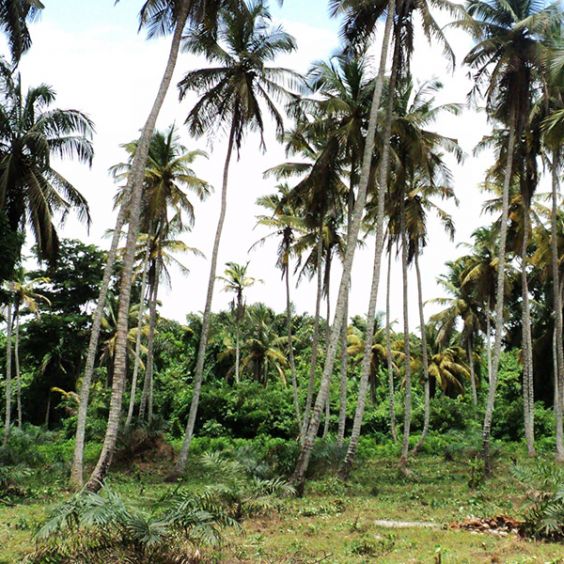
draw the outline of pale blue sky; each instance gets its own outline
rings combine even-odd
[[[123,0],[114,6],[114,0],[45,0],[46,10],[32,30],[34,45],[20,65],[25,84],[49,83],[58,91],[57,104],[61,107],[73,107],[87,112],[96,123],[95,158],[92,169],[73,163],[61,163],[59,168],[89,199],[94,225],[89,235],[76,221],[68,220],[63,232],[65,236],[83,238],[106,247],[108,243],[102,236],[113,224],[112,200],[115,188],[107,173],[108,168],[125,157],[119,145],[135,138],[145,119],[158,85],[168,50],[169,38],[147,42],[143,33],[137,34],[137,15],[142,0]],[[275,243],[248,254],[248,249],[264,232],[253,229],[257,213],[256,198],[274,191],[275,181],[263,179],[263,171],[286,159],[269,126],[266,136],[268,152],[261,155],[257,138],[251,134],[246,140],[239,160],[232,165],[229,205],[219,261],[219,272],[226,261],[251,262],[250,272],[266,281],[250,290],[249,301],[262,301],[278,310],[284,308],[284,294],[279,272],[274,269]],[[489,220],[479,215],[483,196],[476,190],[488,161],[487,155],[478,159],[469,157],[464,165],[453,167],[455,186],[461,205],[458,209],[451,208],[458,228],[456,241],[452,244],[434,221],[430,221],[430,244],[422,260],[425,298],[437,297],[436,277],[444,270],[443,263],[461,253],[455,243],[467,241],[473,229]],[[327,0],[287,0],[281,9],[272,1],[272,13],[297,39],[298,53],[280,58],[279,64],[305,72],[313,60],[327,57],[339,47],[338,22],[328,19]],[[210,158],[194,164],[196,172],[216,187],[216,193],[205,203],[196,205],[196,224],[193,232],[186,235],[185,240],[209,256],[218,207],[218,193],[226,142],[216,135],[212,146],[204,139],[194,140],[181,128],[184,143],[190,148],[205,148]],[[187,312],[202,310],[209,266],[204,259],[190,259],[191,274],[187,279],[174,272],[172,290],[162,292],[163,314],[182,321]],[[460,68],[452,76],[438,48],[430,48],[423,38],[418,37],[412,67],[417,80],[440,77],[446,85],[439,99],[443,102],[464,102],[469,86],[466,69]],[[438,120],[435,130],[459,139],[468,154],[487,129],[483,115],[467,110],[461,117]],[[370,242],[358,255],[353,273],[351,314],[363,314],[366,310],[370,282],[372,246]],[[175,121],[180,127],[194,97],[179,104],[176,89],[172,86],[160,116],[158,127],[164,128]],[[298,311],[313,310],[315,289],[313,284],[303,283],[293,295]],[[204,65],[205,61],[183,53],[179,61],[174,83],[189,69]],[[459,61],[472,43],[460,33],[448,32]],[[392,294],[393,316],[399,316],[401,309],[400,285],[396,283],[400,274],[396,264]],[[224,292],[217,291],[213,309],[227,306],[228,298]],[[334,280],[333,297],[340,277],[337,264]],[[379,37],[377,33],[373,55],[378,51]],[[417,319],[416,309],[412,308],[411,318]],[[411,303],[415,306],[415,294],[413,290]],[[382,292],[378,307],[383,308]]]

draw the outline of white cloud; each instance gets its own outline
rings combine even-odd
[[[134,139],[147,114],[155,94],[166,59],[168,48],[168,40],[148,41],[136,34],[134,21],[129,29],[110,24],[95,24],[77,33],[50,22],[41,22],[34,27],[34,46],[21,64],[22,73],[27,84],[46,82],[57,88],[59,107],[74,107],[86,112],[95,120],[97,132],[95,140],[96,157],[91,170],[76,163],[61,163],[59,168],[87,197],[91,205],[94,224],[88,240],[104,246],[108,244],[102,237],[105,230],[113,226],[112,199],[115,190],[106,170],[125,156],[118,144]],[[283,150],[276,142],[271,127],[267,134],[268,153],[261,154],[257,138],[252,135],[246,140],[239,161],[233,162],[230,178],[229,208],[219,260],[220,270],[226,260],[245,261],[250,259],[252,273],[266,282],[249,290],[249,301],[263,301],[281,312],[284,306],[284,294],[279,272],[274,270],[276,244],[270,243],[248,255],[248,248],[265,232],[253,229],[258,211],[254,204],[257,197],[274,191],[274,181],[262,179],[262,171],[284,160]],[[224,139],[214,139],[209,159],[200,161],[194,167],[200,176],[211,182],[217,191],[207,202],[198,205],[196,226],[185,240],[209,256],[218,213],[221,176],[226,147]],[[481,197],[476,187],[483,175],[486,160],[469,157],[462,166],[453,166],[456,190],[461,203],[458,210],[452,210],[457,226],[457,242],[467,240],[470,234],[484,219],[480,218]],[[185,278],[174,272],[172,291],[162,291],[163,315],[182,321],[186,313],[203,309],[209,266],[205,260],[190,258],[191,275]],[[278,63],[304,72],[313,60],[327,57],[338,45],[338,38],[329,30],[302,22],[284,21],[285,28],[296,36],[300,52],[281,59]],[[442,100],[464,102],[469,85],[465,69],[458,68],[451,77],[447,72],[439,49],[430,49],[422,38],[418,38],[412,69],[416,77],[439,76],[445,84]],[[444,269],[444,261],[453,258],[459,252],[435,223],[431,222],[429,246],[422,260],[425,299],[437,295],[435,279]],[[439,131],[457,138],[468,153],[487,128],[484,117],[466,110],[461,117],[441,119],[437,125]],[[359,252],[355,262],[350,314],[362,314],[366,311],[371,274],[372,249],[371,245]],[[193,97],[179,104],[175,88],[171,88],[159,120],[161,129],[173,122],[182,123]],[[314,286],[304,282],[294,294],[297,311],[312,311],[314,304]],[[393,316],[399,316],[401,308],[400,272],[396,264],[392,294]],[[453,33],[453,44],[459,60],[468,48],[470,40],[459,33]],[[70,219],[62,232],[68,237],[85,238],[85,229]],[[182,54],[174,82],[182,76],[182,72],[203,62]],[[217,288],[213,309],[225,307],[228,297]],[[191,148],[206,148],[205,140],[190,140],[183,131],[184,142]],[[410,292],[412,302],[411,315],[416,326],[415,291]],[[379,305],[383,308],[384,301],[384,276],[382,276]],[[334,274],[333,296],[335,296],[340,272]]]

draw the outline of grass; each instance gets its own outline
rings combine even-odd
[[[511,467],[516,458],[524,465],[536,464],[521,453],[521,446],[512,445],[498,461],[493,479],[472,488],[468,485],[472,475],[472,464],[462,457],[447,461],[444,456],[423,454],[411,462],[412,476],[408,479],[399,475],[395,456],[362,461],[347,485],[328,475],[309,481],[304,498],[283,500],[280,510],[267,516],[243,521],[241,529],[228,529],[222,547],[201,552],[210,562],[284,562],[291,563],[338,562],[349,563],[372,562],[393,563],[418,562],[463,563],[492,562],[517,563],[540,562],[564,563],[564,548],[562,544],[524,540],[515,535],[501,536],[450,529],[449,525],[470,516],[487,517],[503,514],[521,517],[526,508],[525,494],[512,476]],[[0,562],[20,562],[33,548],[33,532],[49,510],[70,494],[63,479],[67,464],[55,461],[26,475],[22,488],[26,495],[22,498],[14,498],[12,507],[0,504]],[[163,482],[168,463],[145,464],[115,470],[110,478],[114,490],[142,508],[157,501],[174,486]],[[210,482],[196,457],[189,466],[183,486],[198,492]],[[438,529],[390,529],[375,526],[375,520],[430,521],[437,523]]]

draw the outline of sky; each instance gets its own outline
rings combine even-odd
[[[71,181],[89,200],[93,222],[90,231],[70,217],[61,229],[62,236],[88,241],[107,248],[110,242],[103,234],[116,223],[112,203],[116,187],[107,172],[109,167],[126,157],[119,145],[137,138],[155,96],[166,60],[170,38],[147,41],[143,32],[137,34],[137,14],[142,2],[137,0],[123,0],[114,6],[114,0],[46,0],[42,17],[31,27],[33,46],[19,64],[24,85],[50,84],[57,91],[57,107],[79,109],[92,117],[96,127],[94,142],[95,156],[92,167],[68,161],[55,163],[55,167]],[[222,273],[226,261],[249,262],[249,274],[263,281],[248,290],[247,302],[263,302],[278,311],[283,311],[285,302],[284,286],[275,265],[277,244],[273,242],[249,252],[249,247],[267,232],[255,227],[256,217],[261,211],[255,204],[257,197],[275,192],[275,179],[264,179],[263,171],[286,160],[283,149],[277,142],[271,124],[266,131],[267,152],[261,152],[258,139],[253,133],[246,137],[239,159],[233,161],[230,177],[227,217],[220,251],[218,274]],[[452,243],[433,218],[429,223],[429,243],[421,260],[424,300],[444,295],[435,279],[446,270],[443,264],[464,252],[456,245],[470,241],[471,232],[491,219],[481,214],[481,205],[486,196],[478,189],[492,155],[472,156],[472,149],[489,128],[482,111],[465,109],[459,117],[447,116],[438,120],[434,127],[437,132],[457,138],[466,153],[466,159],[461,166],[450,160],[459,207],[443,206],[454,216],[457,232]],[[187,244],[200,250],[209,258],[219,210],[219,196],[226,141],[217,131],[202,139],[191,139],[183,127],[183,121],[196,98],[192,94],[180,103],[174,85],[170,90],[159,118],[158,128],[164,129],[175,122],[188,149],[204,149],[209,155],[193,163],[196,173],[215,187],[215,193],[203,203],[196,204],[196,223],[194,229],[183,237]],[[339,48],[338,22],[328,17],[326,0],[286,0],[282,8],[272,1],[273,19],[296,38],[298,51],[278,59],[277,63],[305,73],[312,61],[327,58]],[[446,32],[459,61],[454,72],[450,70],[440,48],[429,46],[423,37],[417,37],[412,69],[416,82],[438,77],[445,85],[437,101],[464,103],[471,84],[467,70],[460,63],[472,42],[466,35],[451,29]],[[160,292],[162,315],[183,322],[187,313],[203,310],[210,263],[204,258],[186,257],[190,273],[188,277],[173,269],[171,287]],[[352,278],[350,313],[364,315],[367,309],[372,270],[373,242],[369,239],[364,249],[357,251]],[[297,312],[313,312],[315,304],[315,286],[306,280],[293,290],[293,301]],[[401,311],[401,273],[399,264],[394,264],[392,272],[392,318],[399,318]],[[189,70],[206,66],[205,60],[183,53],[179,59],[173,85]],[[414,272],[410,272],[410,317],[415,328],[418,320]],[[226,307],[230,298],[217,283],[213,310]],[[378,308],[384,310],[385,271],[381,277]],[[341,271],[335,268],[331,293],[336,296]],[[379,32],[375,38],[374,60],[378,50]],[[431,314],[437,308],[429,303],[425,313]]]

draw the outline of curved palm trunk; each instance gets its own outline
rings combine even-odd
[[[515,142],[515,116],[512,116],[509,128],[509,135],[506,167],[504,177],[502,204],[502,212],[498,258],[498,272],[496,288],[495,323],[495,337],[492,362],[491,382],[489,386],[482,434],[483,444],[484,471],[487,476],[491,475],[490,440],[497,384],[497,377],[501,352],[502,337],[504,325],[504,319],[503,315],[504,303],[507,227],[509,208],[509,192],[512,175],[513,157]]]
[[[414,258],[417,282],[419,319],[421,330],[421,339],[424,385],[424,424],[422,433],[420,439],[411,454],[416,455],[422,446],[429,430],[430,416],[430,389],[429,372],[427,342],[425,328],[425,323],[423,302],[421,277],[418,254],[416,253]]]
[[[189,2],[186,0],[179,5],[177,13],[177,21],[165,70],[155,101],[142,131],[132,164],[127,186],[131,196],[129,203],[129,226],[120,287],[114,371],[107,430],[98,462],[87,484],[89,490],[96,491],[100,488],[109,468],[115,448],[120,420],[126,371],[128,320],[131,286],[136,244],[138,236],[144,172],[151,140],[158,115],[161,109],[171,82],[179,51],[183,31],[188,15]]]
[[[395,409],[395,397],[394,374],[392,352],[391,346],[390,307],[391,274],[392,262],[391,245],[388,250],[388,263],[387,276],[386,299],[386,326],[385,333],[388,380],[389,411],[390,425],[390,430],[393,442],[397,440],[396,420]]]
[[[556,423],[556,460],[564,463],[564,440],[563,417],[564,407],[562,397],[564,390],[564,362],[563,339],[562,292],[559,269],[557,218],[559,203],[559,178],[560,148],[553,151],[552,168],[552,197],[551,220],[551,263],[553,283],[553,296],[555,321],[554,325],[555,343],[555,372],[554,376],[555,392],[555,400],[554,407]]]
[[[407,466],[408,460],[411,419],[412,402],[411,393],[411,360],[408,306],[408,247],[405,212],[405,196],[402,189],[400,207],[400,227],[402,243],[402,251],[401,255],[402,267],[403,321],[404,352],[405,358],[404,364],[405,368],[405,387],[403,437],[401,454],[399,464],[400,469],[405,475],[408,471]]]
[[[230,132],[226,157],[224,165],[220,212],[213,246],[206,299],[202,322],[202,326],[193,384],[193,393],[188,420],[185,432],[185,436],[173,475],[180,475],[184,472],[195,425],[203,377],[203,373],[209,330],[211,309],[215,282],[219,247],[226,213],[229,172],[229,168],[233,150],[234,140],[234,128],[232,127]]]
[[[367,317],[367,332],[361,366],[361,372],[356,410],[348,448],[339,472],[343,479],[347,479],[356,456],[366,402],[372,357],[372,349],[374,334],[374,326],[380,274],[381,258],[385,240],[385,199],[387,190],[388,178],[393,101],[390,95],[387,106],[384,133],[384,143],[379,172],[377,206],[377,225],[375,241],[372,278]],[[395,7],[395,1],[391,0],[388,5],[388,13],[383,43],[382,52],[387,51]],[[392,70],[389,84],[390,92],[395,90],[399,58],[399,38],[396,38],[395,43]],[[369,130],[366,146],[372,138]],[[378,77],[379,79],[382,68],[382,59]],[[359,191],[359,202],[361,198],[361,191]],[[353,244],[349,239],[349,247]],[[363,160],[363,175],[365,162]],[[365,152],[364,159],[368,157]]]
[[[471,389],[473,406],[477,406],[477,393],[476,378],[475,374],[473,353],[472,340],[472,336],[468,336],[467,347],[468,360],[470,371]]]
[[[348,359],[347,348],[348,302],[348,295],[345,303],[344,318],[341,331],[341,360],[340,375],[339,398],[339,415],[338,424],[337,443],[340,447],[344,441],[346,421],[347,397],[347,371]]]
[[[152,418],[152,387],[154,367],[154,338],[156,325],[157,303],[157,298],[159,282],[159,269],[157,265],[153,283],[150,287],[149,310],[149,330],[147,340],[147,355],[145,375],[140,405],[139,412],[139,420],[143,422],[147,411],[149,422]]]
[[[6,307],[6,321],[7,325],[6,334],[6,367],[5,390],[5,418],[3,438],[3,447],[7,446],[10,434],[12,397],[11,392],[12,359],[12,305],[10,301]]]
[[[144,262],[140,294],[141,298],[139,303],[138,320],[136,340],[134,366],[131,384],[130,398],[127,416],[125,424],[126,429],[130,426],[132,420],[135,403],[137,388],[137,382],[139,369],[141,362],[141,345],[145,299],[149,266],[150,246],[150,242],[148,241],[144,258]]]
[[[302,424],[301,419],[301,412],[299,403],[297,377],[296,371],[292,330],[292,317],[290,293],[290,274],[289,259],[285,273],[286,303],[286,317],[287,327],[288,349],[288,353],[290,365],[292,387],[294,410],[295,410],[296,420],[300,429]]]
[[[124,203],[119,210],[117,219],[100,286],[97,305],[92,318],[92,325],[86,359],[85,368],[80,391],[75,440],[75,446],[70,477],[70,483],[76,487],[81,487],[83,483],[83,459],[86,424],[90,390],[92,381],[99,338],[104,309],[115,262],[119,241],[127,214],[127,207]]]
[[[534,419],[534,407],[532,343],[530,310],[527,269],[528,257],[527,253],[529,238],[529,211],[527,206],[524,210],[523,221],[523,239],[521,251],[521,272],[522,294],[522,344],[523,366],[523,386],[522,384],[525,433],[528,455],[535,456]]]
[[[22,424],[22,412],[21,389],[21,376],[19,354],[19,336],[20,322],[19,309],[20,311],[19,303],[15,303],[14,322],[15,327],[14,334],[14,362],[16,381],[16,394],[17,416],[17,420],[18,428],[21,428]]]
[[[308,386],[301,433],[301,438],[302,444],[308,427],[310,418],[315,381],[315,375],[317,364],[319,344],[320,322],[320,313],[323,288],[323,274],[322,270],[323,248],[323,218],[321,218],[318,236],[317,247],[317,262],[316,266],[317,272],[317,287],[315,311],[314,324],[309,372]]]

